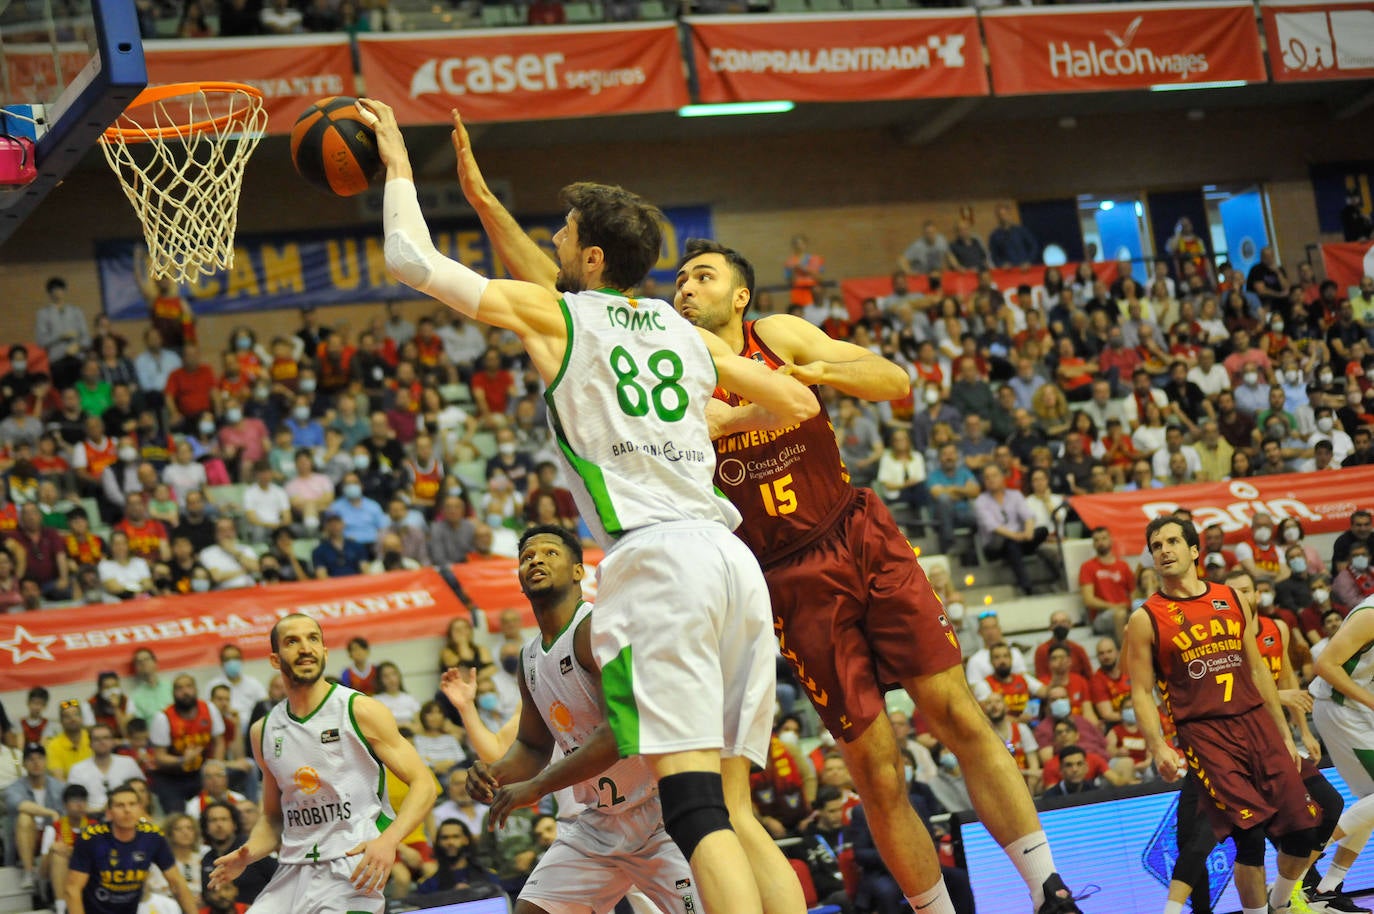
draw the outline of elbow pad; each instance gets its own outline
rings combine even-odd
[[[384,199],[385,258],[388,269],[396,279],[417,290],[430,295],[469,317],[475,317],[489,280],[472,270],[441,254],[434,246],[419,206],[417,193],[413,182],[403,179],[387,181]]]

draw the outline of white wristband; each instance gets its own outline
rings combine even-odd
[[[475,318],[489,280],[465,266],[441,254],[434,246],[420,208],[415,184],[407,179],[392,179],[386,183],[384,197],[385,258],[389,270],[396,279],[443,302],[466,316]]]

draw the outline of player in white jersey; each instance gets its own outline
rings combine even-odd
[[[619,187],[573,184],[562,191],[569,215],[554,240],[558,261],[541,282],[491,281],[435,250],[418,204],[409,160],[391,108],[364,98],[358,108],[373,123],[387,172],[384,206],[385,251],[391,275],[474,319],[515,332],[548,389],[551,420],[585,514],[594,524],[608,555],[598,571],[598,607],[592,626],[593,648],[619,754],[646,756],[657,776],[666,829],[690,862],[707,911],[746,914],[801,912],[805,903],[791,867],[752,814],[748,783],[749,761],[763,763],[771,717],[774,649],[767,592],[757,562],[730,532],[739,515],[711,486],[714,459],[706,424],[706,409],[715,383],[754,403],[759,428],[785,428],[818,412],[816,400],[800,382],[729,352],[724,343],[684,322],[667,302],[629,297],[661,255],[660,211]]]
[[[1308,688],[1313,697],[1313,722],[1335,766],[1358,800],[1345,808],[1332,839],[1338,848],[1318,887],[1319,894],[1309,902],[1314,911],[1364,911],[1368,908],[1319,907],[1319,901],[1329,893],[1338,893],[1348,871],[1374,831],[1374,598],[1368,598],[1352,609],[1315,662],[1316,676]]]
[[[521,536],[518,579],[534,610],[541,632],[522,648],[520,725],[517,738],[502,758],[489,766],[479,761],[469,773],[468,789],[473,798],[491,805],[490,819],[498,828],[512,811],[570,786],[580,811],[560,825],[557,839],[528,879],[517,903],[516,914],[597,914],[611,910],[631,886],[638,885],[665,914],[686,914],[697,909],[689,864],[664,829],[653,772],[641,757],[621,758],[601,705],[601,676],[591,652],[591,605],[582,601],[582,547],[574,534],[558,526],[535,526]],[[550,766],[555,745],[563,756]]]
[[[234,881],[249,864],[277,850],[279,869],[249,910],[266,914],[351,914],[384,910],[383,890],[396,860],[396,847],[426,819],[437,793],[434,778],[411,744],[401,736],[392,714],[374,699],[323,680],[327,656],[319,623],[304,614],[289,614],[272,628],[270,660],[287,685],[287,697],[251,728],[251,744],[263,778],[260,816],[244,846],[215,860],[210,886]],[[410,787],[405,799],[393,812],[384,790],[383,764]]]

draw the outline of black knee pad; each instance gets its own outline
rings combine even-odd
[[[1317,826],[1288,834],[1277,839],[1276,843],[1281,853],[1292,857],[1305,858],[1325,843],[1318,839],[1321,826]]]
[[[1317,846],[1325,846],[1337,826],[1345,805],[1342,797],[1323,775],[1318,774],[1304,782],[1310,796],[1320,807],[1322,814],[1321,822],[1316,828]]]
[[[721,774],[712,772],[683,772],[662,777],[658,785],[665,830],[689,862],[695,849],[702,839],[712,832],[731,829],[728,809],[725,802]]]
[[[1238,829],[1233,832],[1236,849],[1235,864],[1249,866],[1263,866],[1265,854],[1265,835],[1262,827],[1254,827],[1243,830]]]

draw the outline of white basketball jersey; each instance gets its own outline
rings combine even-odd
[[[698,331],[666,302],[652,299],[631,299],[609,292],[567,293],[561,302],[568,328],[568,347],[558,375],[545,393],[551,426],[574,484],[570,488],[598,543],[605,549],[623,532],[658,523],[685,519],[718,521],[733,530],[742,519],[736,509],[713,485],[715,456],[704,417],[717,380],[714,362]]]
[[[1363,645],[1342,666],[1356,684],[1366,689],[1374,690],[1374,642]],[[1329,698],[1339,705],[1344,705],[1346,696],[1334,688],[1329,682],[1318,676],[1309,684],[1309,690],[1316,698]],[[1369,597],[1355,606],[1346,617],[1347,622],[1356,612],[1374,610],[1374,597]]]
[[[340,858],[359,843],[373,839],[395,818],[385,791],[385,771],[356,724],[351,706],[360,693],[335,684],[316,710],[299,720],[290,714],[288,701],[278,702],[264,720],[261,749],[263,761],[281,789],[283,828],[279,859],[286,864],[315,863]]]
[[[532,698],[564,755],[576,751],[604,719],[598,693],[589,675],[577,661],[574,650],[574,634],[578,625],[592,610],[592,604],[583,602],[553,644],[546,648],[537,634],[526,644],[523,653],[523,673]],[[639,756],[621,759],[599,776],[572,786],[573,796],[580,806],[600,808],[603,813],[613,814],[637,806],[640,801],[657,793],[656,782],[646,763]]]

